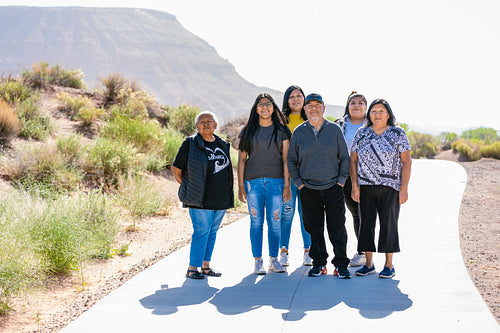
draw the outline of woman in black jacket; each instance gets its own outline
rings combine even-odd
[[[217,118],[211,111],[203,111],[194,119],[198,130],[197,134],[187,138],[180,147],[172,167],[173,174],[177,182],[181,185],[179,189],[179,198],[184,207],[188,207],[193,226],[189,265],[186,276],[195,279],[202,279],[206,276],[221,276],[221,273],[214,270],[210,267],[210,263],[218,229],[225,213],[226,209],[234,207],[233,182],[233,174],[230,156],[230,144],[213,133],[217,127]],[[197,270],[201,266],[201,272]]]

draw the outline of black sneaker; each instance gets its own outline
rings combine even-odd
[[[349,271],[346,267],[336,267],[334,271],[334,275],[340,278],[341,279],[350,279],[351,275]]]
[[[308,275],[309,276],[317,277],[318,276],[327,274],[327,270],[326,266],[314,266],[309,270]]]

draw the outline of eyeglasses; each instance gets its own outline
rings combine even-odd
[[[271,102],[261,102],[256,105],[259,107],[269,107],[273,105]]]

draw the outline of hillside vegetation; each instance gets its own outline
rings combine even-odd
[[[67,274],[74,270],[80,270],[90,260],[126,254],[128,245],[114,243],[120,227],[133,233],[140,218],[157,214],[169,214],[170,204],[155,181],[173,162],[178,149],[186,136],[195,132],[194,119],[201,109],[183,104],[175,107],[159,105],[154,98],[132,81],[128,81],[118,73],[100,78],[100,88],[95,91],[84,90],[81,71],[65,69],[58,65],[52,67],[46,63],[38,63],[18,77],[3,77],[0,81],[0,142],[1,146],[0,231],[0,315],[11,311],[9,300],[25,290],[37,287],[52,275]]]

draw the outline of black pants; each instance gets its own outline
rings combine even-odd
[[[353,220],[353,226],[356,238],[357,239],[359,239],[360,217],[359,216],[359,203],[353,200],[351,195],[352,189],[352,184],[351,179],[352,178],[348,177],[345,183],[345,185],[343,189],[344,191],[345,201],[346,205],[352,216]]]
[[[344,194],[341,186],[335,185],[330,188],[323,190],[315,190],[304,187],[300,190],[300,197],[302,208],[303,223],[306,230],[311,236],[311,241],[310,256],[313,260],[313,265],[326,265],[328,256],[325,241],[324,234],[325,214],[326,216],[326,225],[329,238],[333,246],[335,256],[331,262],[336,267],[347,267],[349,263],[346,253],[347,237],[347,233],[345,227],[345,209]]]
[[[360,230],[357,250],[375,252],[375,226],[378,213],[380,226],[378,245],[378,252],[389,253],[400,252],[398,229],[398,221],[400,208],[399,201],[399,192],[390,187],[379,185],[360,185],[360,209],[361,217]]]

